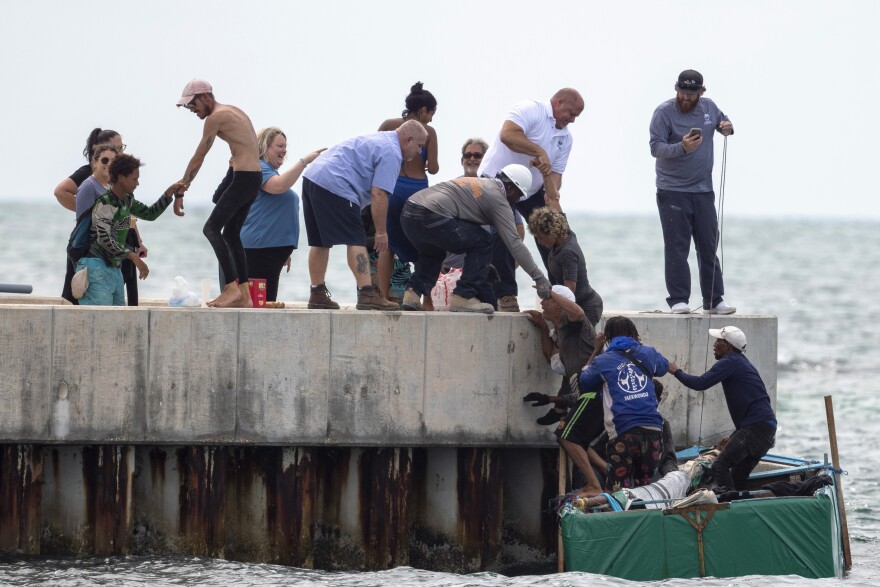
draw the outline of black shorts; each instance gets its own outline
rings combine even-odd
[[[329,248],[335,245],[343,245],[366,246],[366,235],[361,218],[361,211],[358,205],[319,186],[304,177],[302,191],[303,213],[309,246]]]
[[[572,407],[561,422],[555,433],[560,440],[567,440],[581,446],[586,449],[594,439],[603,432],[603,412],[601,400],[596,392],[586,392],[581,394],[576,405]]]

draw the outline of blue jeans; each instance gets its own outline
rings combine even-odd
[[[120,268],[108,266],[103,259],[95,257],[84,257],[77,262],[76,270],[78,271],[84,268],[88,268],[88,280],[89,284],[84,295],[79,301],[79,305],[125,306],[124,293],[124,283]]]
[[[517,210],[522,216],[527,226],[529,220],[532,213],[538,208],[546,206],[545,197],[545,188],[543,185],[538,191],[522,202],[518,202],[515,206]],[[545,269],[548,269],[548,263],[549,249],[540,244],[535,239],[535,243],[543,262]]]
[[[740,491],[748,489],[748,477],[753,469],[775,443],[775,426],[764,423],[756,423],[736,430],[731,436],[729,441],[712,465],[713,475],[719,486],[736,489]]]
[[[718,224],[714,203],[714,192],[692,193],[679,192],[657,189],[657,201],[664,241],[665,269],[665,280],[668,293],[667,302],[670,307],[678,303],[689,303],[691,288],[691,275],[688,263],[691,239],[694,241],[699,270],[699,277],[703,308],[708,309],[715,307],[722,299],[724,291],[721,268],[716,255]]]
[[[499,281],[494,287],[495,297],[500,298],[506,296],[518,296],[518,290],[515,272],[516,268],[515,261],[512,255],[496,231],[493,231],[493,250],[492,263],[495,267],[498,273]]]
[[[429,295],[437,280],[442,263],[448,252],[465,254],[464,267],[453,294],[465,298],[480,298],[486,287],[493,246],[492,236],[478,224],[440,215],[409,201],[405,205],[400,219],[404,233],[418,251],[418,258],[415,263],[415,271],[406,285],[416,293],[422,295]]]
[[[492,263],[495,267],[499,276],[499,282],[494,286],[495,297],[499,298],[510,295],[518,296],[518,287],[515,274],[516,266],[514,258],[501,239],[496,234]],[[533,212],[538,208],[546,206],[545,199],[545,189],[543,185],[537,192],[522,202],[518,202],[515,206],[516,211],[521,215],[525,225]],[[549,250],[535,240],[535,244],[541,257],[546,270],[548,266]]]

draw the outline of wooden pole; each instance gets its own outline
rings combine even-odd
[[[558,460],[558,495],[563,495],[566,493],[567,467],[567,457],[564,449],[560,446]],[[565,571],[564,560],[564,554],[561,524],[558,529],[557,544],[557,572],[561,573]]]
[[[842,484],[842,476],[838,474],[836,477],[836,487],[837,497],[840,514],[845,569],[850,570],[852,563],[850,545],[843,493]],[[826,416],[829,433],[832,463],[836,470],[840,469],[839,458],[832,399],[831,395],[824,396],[826,411]]]

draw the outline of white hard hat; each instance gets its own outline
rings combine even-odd
[[[518,201],[522,201],[528,198],[532,182],[532,174],[525,166],[517,164],[509,164],[501,169],[500,174],[504,174],[508,180],[516,185],[524,195]]]

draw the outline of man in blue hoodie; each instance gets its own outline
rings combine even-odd
[[[652,347],[641,344],[636,326],[628,318],[616,316],[608,319],[602,335],[597,336],[596,349],[608,342],[607,350],[595,357],[579,377],[580,390],[590,390],[601,386],[605,429],[608,434],[607,461],[610,466],[605,488],[615,491],[621,488],[645,485],[650,483],[659,464],[662,450],[661,433],[663,425],[652,377],[665,375],[670,363]]]
[[[748,490],[748,477],[760,460],[775,443],[777,423],[766,388],[757,370],[744,355],[747,339],[742,330],[734,326],[727,326],[720,329],[709,329],[709,334],[717,339],[713,348],[716,361],[712,368],[701,376],[696,376],[685,373],[672,361],[667,369],[683,384],[690,389],[702,391],[721,383],[730,414],[736,429],[712,466],[713,475],[719,486],[741,490]]]

